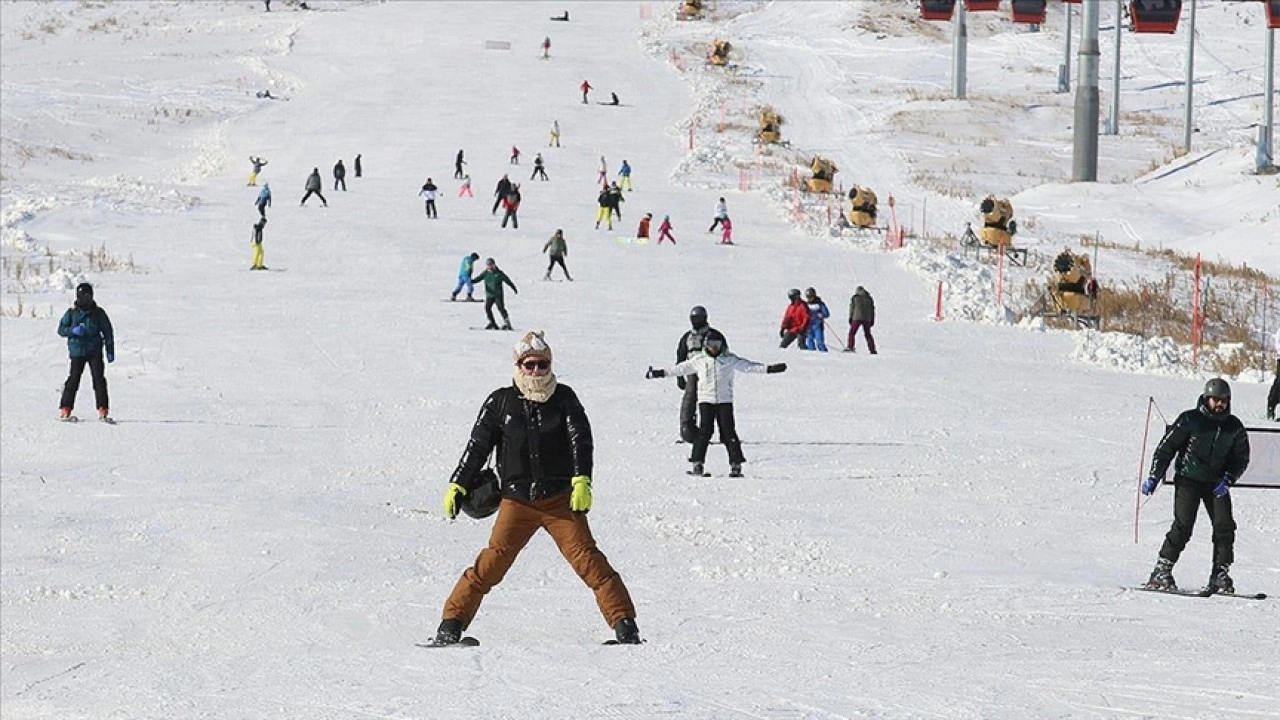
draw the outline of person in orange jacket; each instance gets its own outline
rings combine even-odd
[[[805,338],[808,330],[809,319],[809,311],[800,290],[793,288],[787,293],[790,303],[786,309],[783,316],[780,330],[781,348],[787,348],[793,341],[800,340],[797,344],[800,349],[808,349]]]
[[[652,217],[652,213],[648,213],[640,220],[637,232],[637,239],[648,239],[650,232],[650,225]]]

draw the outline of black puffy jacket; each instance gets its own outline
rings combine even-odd
[[[559,384],[550,398],[543,404],[525,399],[513,385],[495,390],[486,399],[473,427],[470,439],[450,482],[471,488],[489,455],[496,446],[496,471],[501,481],[503,497],[527,501],[537,500],[569,492],[572,477],[580,475],[590,476],[593,468],[593,443],[589,420],[575,392],[568,386]]]
[[[1168,429],[1153,454],[1151,474],[1162,479],[1172,461],[1176,476],[1203,483],[1216,484],[1225,476],[1232,485],[1242,476],[1249,464],[1250,451],[1247,433],[1239,419],[1227,412],[1217,415],[1208,411],[1202,396],[1196,409],[1183,412]]]

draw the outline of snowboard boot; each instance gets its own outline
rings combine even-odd
[[[614,625],[617,644],[639,644],[642,642],[636,621],[632,618],[623,618]]]
[[[686,473],[693,476],[702,476],[705,474],[704,467],[704,463],[694,463],[691,469]]]
[[[1230,566],[1229,564],[1216,565],[1211,574],[1208,585],[1209,589],[1216,593],[1230,594],[1234,594],[1235,590],[1233,581],[1229,574]]]
[[[1146,587],[1160,590],[1176,590],[1177,586],[1172,573],[1174,562],[1163,558],[1159,558],[1146,584]]]
[[[734,478],[739,478],[743,477],[742,468],[741,464],[736,463],[731,465],[729,477]]]
[[[438,628],[433,644],[438,645],[450,645],[460,642],[463,630],[461,621],[456,619],[444,619]]]

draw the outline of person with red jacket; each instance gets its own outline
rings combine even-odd
[[[517,211],[522,198],[518,184],[513,184],[507,194],[502,197],[502,204],[505,210],[501,226],[506,229],[508,220],[511,221],[514,229],[518,229],[518,222]]]
[[[671,231],[674,228],[668,216],[664,216],[662,223],[660,224],[657,244],[661,244],[664,239],[670,240],[673,245],[677,243]]]
[[[781,348],[786,348],[799,338],[798,346],[801,349],[808,349],[805,338],[808,331],[809,317],[809,310],[802,297],[801,290],[792,288],[788,293],[790,303],[784,313],[780,330]]]
[[[582,101],[583,104],[588,104],[588,94],[591,89],[595,89],[589,83],[588,81],[584,79],[580,86],[581,91],[583,96]]]

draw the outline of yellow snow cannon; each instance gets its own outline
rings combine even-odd
[[[995,248],[1001,248],[1011,243],[1012,236],[1016,233],[1016,223],[1013,219],[1013,207],[1007,198],[997,198],[993,195],[989,195],[980,203],[980,210],[983,220],[983,226],[979,231],[979,236],[983,244]]]
[[[854,227],[862,229],[871,229],[876,227],[877,211],[877,196],[870,188],[854,185],[847,195],[852,205],[848,218],[850,222]]]
[[[1050,292],[1059,312],[1065,314],[1086,315],[1092,313],[1097,292],[1097,284],[1093,276],[1090,259],[1084,254],[1075,254],[1067,247],[1055,257],[1053,264],[1054,280],[1050,285]]]
[[[709,60],[710,64],[717,66],[724,66],[728,61],[728,54],[731,48],[731,44],[726,40],[715,39],[713,42]]]
[[[760,111],[758,118],[759,127],[757,132],[757,136],[760,142],[774,144],[781,142],[780,126],[782,123],[782,118],[771,108],[765,108]]]
[[[812,176],[807,182],[807,191],[818,193],[831,193],[835,174],[839,171],[835,163],[819,156],[814,156],[811,165]]]
[[[683,0],[683,4],[677,14],[677,20],[694,20],[701,19],[702,9],[702,0]]]

